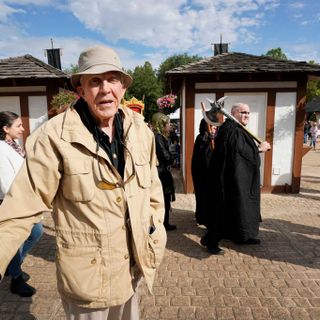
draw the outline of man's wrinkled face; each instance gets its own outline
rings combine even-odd
[[[246,104],[241,104],[237,109],[232,112],[232,114],[241,124],[245,126],[249,123],[250,115],[250,109],[248,105]]]
[[[77,89],[80,96],[87,102],[89,109],[91,113],[98,122],[106,121],[113,118],[117,111],[121,100],[126,90],[122,83],[121,78],[121,74],[118,72],[105,72],[107,73],[92,75],[82,75],[80,80],[81,84]]]

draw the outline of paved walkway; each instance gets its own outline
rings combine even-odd
[[[178,224],[178,230],[168,234],[168,243],[165,257],[154,285],[154,295],[149,295],[144,284],[140,289],[141,295],[141,319],[205,319],[231,319],[271,319],[278,320],[293,319],[302,320],[307,319],[320,320],[320,150],[310,152],[303,158],[302,187],[300,195],[262,195],[262,210],[263,220],[259,236],[263,243],[259,246],[238,246],[228,241],[220,243],[227,253],[223,256],[212,256],[199,246],[199,240],[205,230],[196,227],[193,219],[194,199],[192,195],[178,194],[172,215],[172,222]],[[7,278],[0,284],[0,319],[6,320],[51,319],[61,320],[65,318],[56,288],[54,259],[55,249],[51,218],[47,217],[45,221],[45,233],[39,244],[25,260],[24,269],[31,275],[30,284],[37,288],[37,294],[31,298],[21,298],[9,293],[9,282]]]

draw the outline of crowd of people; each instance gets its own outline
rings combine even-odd
[[[117,52],[102,45],[84,50],[79,57],[79,71],[71,76],[71,83],[80,98],[64,112],[49,120],[28,137],[25,150],[17,143],[24,131],[20,116],[10,112],[0,112],[0,184],[1,188],[0,225],[0,280],[5,275],[11,276],[11,292],[24,297],[32,295],[37,291],[27,283],[28,275],[20,269],[25,256],[41,237],[43,213],[51,212],[55,224],[57,255],[56,259],[58,288],[67,319],[76,320],[109,319],[139,319],[137,288],[143,277],[150,291],[157,270],[163,257],[166,243],[166,231],[176,230],[177,226],[170,223],[171,202],[175,200],[175,187],[171,171],[172,167],[180,168],[180,148],[179,139],[172,127],[168,116],[160,112],[153,114],[150,130],[141,114],[122,106],[120,102],[132,81],[131,76],[123,70]],[[237,121],[227,119],[221,126],[216,115],[208,114],[209,123],[203,118],[195,143],[192,160],[192,172],[196,201],[195,219],[198,224],[206,227],[206,233],[199,242],[212,254],[224,254],[218,243],[223,239],[229,239],[238,244],[259,245],[258,232],[261,219],[260,208],[260,153],[270,150],[270,144],[265,141],[257,145],[245,129],[250,119],[250,108],[246,103],[236,103],[230,112]]]

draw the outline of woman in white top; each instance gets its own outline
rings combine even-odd
[[[21,118],[16,114],[9,111],[4,112],[0,112],[0,203],[2,202],[12,183],[16,175],[20,169],[24,161],[25,155],[23,148],[15,140],[22,137],[24,130]],[[37,223],[33,227],[29,237],[19,249],[17,253],[11,261],[7,268],[6,275],[11,275],[11,284],[10,289],[12,293],[17,294],[23,297],[31,297],[36,291],[33,287],[27,284],[26,282],[30,277],[21,270],[21,265],[25,257],[32,247],[38,242],[41,237],[43,232],[43,228],[41,223]]]

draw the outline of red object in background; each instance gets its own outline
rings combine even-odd
[[[143,101],[139,100],[134,97],[129,100],[123,100],[122,104],[126,107],[127,107],[138,113],[143,114],[144,106],[144,105]]]

